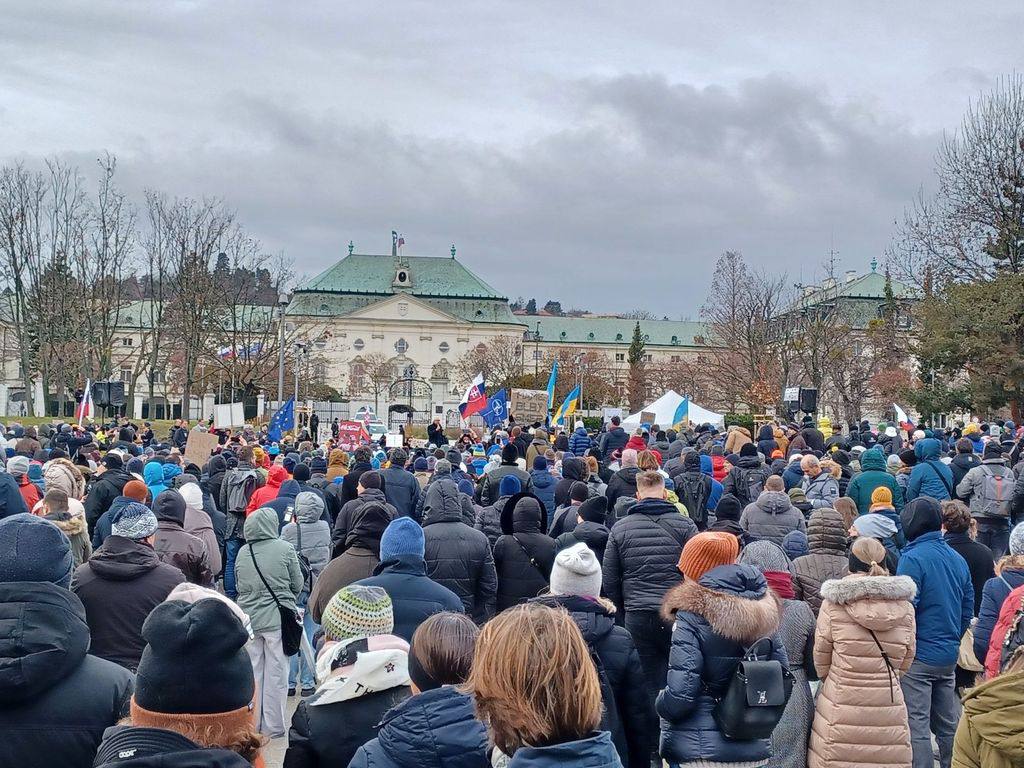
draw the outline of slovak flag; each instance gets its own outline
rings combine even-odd
[[[87,380],[82,397],[76,409],[76,417],[79,426],[82,426],[83,420],[87,418],[92,418],[94,414],[93,398],[91,392],[91,380]]]
[[[463,419],[467,419],[471,416],[483,410],[487,404],[487,397],[485,391],[485,384],[483,374],[479,373],[474,379],[464,395],[458,409]]]

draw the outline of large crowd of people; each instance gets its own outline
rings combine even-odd
[[[189,434],[213,428],[178,420],[166,435],[127,420],[101,425],[0,426],[0,766],[167,768],[264,766],[270,741],[287,737],[286,768],[616,767],[842,768],[846,766],[997,768],[1024,763],[1024,522],[1024,429],[1004,419],[943,429],[862,422],[834,430],[808,416],[798,423],[624,429],[617,417],[595,428],[535,424],[451,435],[435,422],[424,439],[389,449],[370,442],[348,451],[304,428],[273,442],[265,429],[218,430],[218,448],[201,461],[189,452]]]

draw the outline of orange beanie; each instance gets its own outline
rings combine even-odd
[[[736,536],[726,532],[707,531],[696,535],[685,544],[677,567],[688,579],[697,580],[706,572],[718,566],[735,563],[739,553],[739,541]]]

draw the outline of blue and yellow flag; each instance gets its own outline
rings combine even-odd
[[[677,429],[681,428],[685,422],[688,422],[688,410],[689,402],[688,397],[684,397],[678,405],[673,418],[673,427]]]
[[[580,387],[578,384],[567,396],[565,400],[555,413],[551,424],[563,424],[566,418],[572,415],[579,405],[580,395]]]
[[[553,363],[551,372],[547,386],[548,400],[548,405],[547,407],[549,411],[554,407],[554,397],[558,368],[558,363],[556,359]]]

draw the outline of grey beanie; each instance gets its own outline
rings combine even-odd
[[[441,459],[436,462],[434,468],[434,475],[450,475],[452,471],[452,463],[446,459]]]
[[[29,458],[21,455],[17,455],[10,458],[7,463],[7,469],[8,473],[15,477],[20,477],[28,474],[30,462]]]
[[[755,567],[763,572],[791,572],[792,568],[791,561],[781,546],[767,539],[750,542],[742,550],[738,562]]]
[[[134,540],[140,540],[145,539],[154,534],[158,527],[158,522],[152,511],[146,505],[136,502],[131,502],[122,507],[115,515],[112,524],[112,535]]]
[[[70,586],[74,565],[68,538],[56,525],[40,517],[24,513],[19,513],[0,520],[0,582],[46,582],[65,588]]]
[[[1017,524],[1011,531],[1009,539],[1009,554],[1015,556],[1024,555],[1024,522]]]
[[[550,593],[556,595],[576,595],[596,598],[600,596],[602,583],[602,568],[595,555],[584,543],[579,543],[562,550],[557,554],[552,568],[550,582]]]

